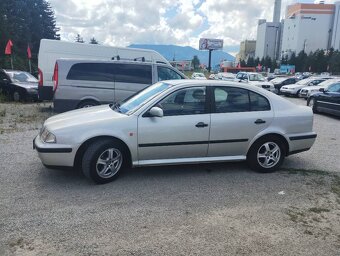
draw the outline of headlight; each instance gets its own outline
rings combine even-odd
[[[56,143],[56,136],[52,133],[50,132],[44,127],[41,132],[40,135],[41,140],[46,143]]]

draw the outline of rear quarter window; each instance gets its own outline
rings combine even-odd
[[[270,104],[268,100],[268,99],[261,95],[251,91],[249,91],[250,107],[252,112],[253,111],[267,111],[271,110]]]

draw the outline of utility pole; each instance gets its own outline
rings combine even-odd
[[[208,70],[209,74],[211,71],[211,54],[213,50],[211,49],[209,49],[209,57]]]

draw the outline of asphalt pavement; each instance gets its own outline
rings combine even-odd
[[[269,174],[261,174],[253,172],[243,163],[231,163],[141,168],[127,170],[114,182],[104,185],[95,185],[86,179],[78,172],[67,170],[47,170],[41,163],[32,147],[32,140],[38,131],[34,125],[27,129],[12,130],[0,134],[0,255],[319,255],[339,255],[340,247],[340,179],[338,175],[340,171],[340,150],[339,143],[340,120],[326,115],[315,115],[314,126],[318,135],[316,143],[310,151],[288,157],[280,171]],[[298,104],[304,104],[304,100],[291,98]]]

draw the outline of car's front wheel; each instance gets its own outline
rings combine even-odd
[[[317,100],[313,97],[312,97],[308,99],[307,102],[307,106],[311,107],[313,111],[313,113],[318,113],[317,108]]]
[[[275,136],[267,136],[260,139],[253,144],[248,153],[247,158],[248,163],[251,168],[257,171],[262,172],[266,172],[266,173],[275,171],[282,163],[286,154],[286,150],[284,144],[281,139]]]
[[[126,155],[123,146],[117,141],[112,140],[108,139],[104,139],[93,142],[88,148],[83,156],[82,163],[82,170],[85,176],[91,179],[98,184],[102,184],[110,182],[117,178],[124,166],[126,159]]]

